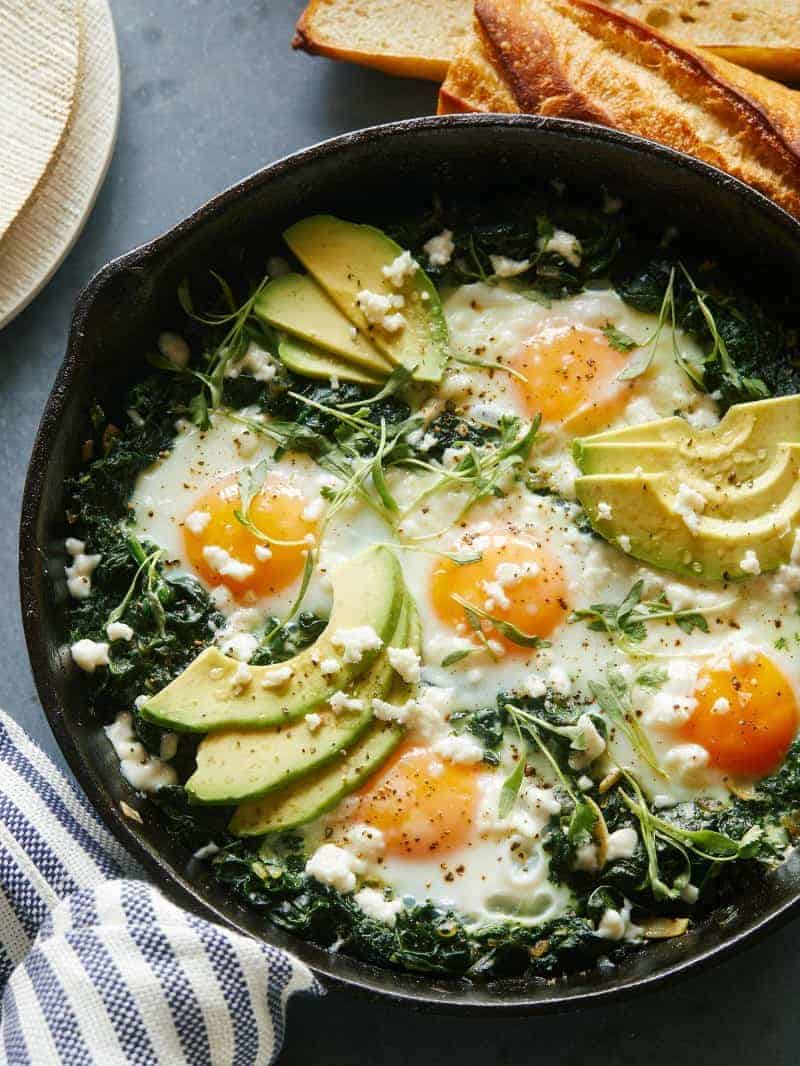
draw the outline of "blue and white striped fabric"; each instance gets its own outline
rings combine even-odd
[[[245,1066],[275,1062],[282,1045],[287,999],[297,991],[321,992],[309,969],[286,953],[201,919],[172,905],[152,886],[137,878],[142,874],[63,775],[10,718],[0,711],[0,1057],[6,1066],[88,1066],[99,1062],[104,1066]]]

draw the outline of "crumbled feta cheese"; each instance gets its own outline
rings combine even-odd
[[[132,715],[128,712],[120,712],[112,724],[105,727],[104,731],[120,761],[120,771],[133,788],[145,792],[153,792],[163,787],[174,785],[177,781],[177,775],[174,769],[155,756],[151,756],[134,735]]]
[[[482,747],[476,739],[465,734],[460,735],[451,733],[441,738],[434,743],[433,750],[444,758],[452,762],[460,764],[474,764],[482,761],[484,752]]]
[[[383,641],[371,626],[360,626],[349,629],[338,630],[331,638],[331,643],[342,650],[345,663],[359,663],[366,652],[379,650],[383,645]]]
[[[711,712],[715,714],[727,714],[730,710],[730,703],[728,699],[724,697],[719,697],[714,703],[711,708]]]
[[[239,695],[250,685],[253,676],[251,670],[246,664],[242,662],[237,667],[230,680],[230,686],[235,695]]]
[[[237,379],[244,370],[249,370],[253,378],[258,382],[269,383],[274,379],[279,365],[271,355],[256,344],[251,342],[242,358],[236,362],[228,365],[225,370],[225,378]]]
[[[109,641],[121,640],[126,641],[132,640],[134,635],[134,630],[128,625],[119,621],[107,623],[106,631]]]
[[[610,862],[620,858],[631,858],[635,852],[638,842],[638,835],[634,827],[624,827],[609,834],[607,844],[606,862]]]
[[[260,562],[265,562],[272,558],[273,552],[266,544],[257,544],[254,549],[255,556]]]
[[[546,252],[554,252],[575,267],[579,267],[582,259],[582,247],[577,237],[564,230],[556,229],[552,236],[547,239],[540,239],[540,248]]]
[[[663,759],[664,768],[684,785],[700,784],[703,779],[705,770],[709,763],[709,752],[698,744],[688,743],[675,746],[666,753]]]
[[[346,849],[333,844],[328,843],[320,846],[308,860],[305,867],[305,873],[319,882],[329,885],[341,893],[353,893],[357,883],[357,875],[364,872],[365,864]]]
[[[72,565],[65,567],[68,592],[75,599],[87,599],[91,593],[91,575],[101,560],[100,554],[88,555],[85,551],[85,543],[75,538],[67,538],[65,545],[66,550],[72,559]]]
[[[194,510],[184,519],[184,525],[193,534],[198,536],[202,534],[209,524],[211,520],[211,516],[210,512],[201,510]]]
[[[79,668],[89,673],[94,673],[97,666],[105,666],[109,664],[108,654],[109,646],[107,642],[96,642],[88,638],[84,638],[72,644],[70,650],[72,659]]]
[[[303,521],[310,522],[314,522],[319,519],[325,506],[325,501],[322,496],[318,496],[305,506],[301,514]]]
[[[569,757],[570,766],[576,770],[584,769],[599,757],[606,749],[606,743],[603,737],[597,729],[591,717],[587,714],[583,714],[578,718],[577,726],[583,736],[585,747],[580,751],[573,751]]]
[[[694,694],[697,686],[699,667],[697,662],[691,660],[671,659],[667,665],[667,678],[659,690],[652,695],[650,707],[646,710],[643,720],[650,727],[670,729],[685,724],[698,704]]]
[[[594,786],[594,782],[592,778],[584,774],[577,779],[577,784],[579,789],[584,792],[591,790]]]
[[[241,662],[249,662],[258,647],[258,640],[253,634],[244,632],[232,633],[220,641],[219,645],[224,654],[231,656]]]
[[[629,536],[624,534],[617,537],[617,542],[622,551],[626,553],[631,553],[631,541]]]
[[[416,684],[420,681],[421,671],[421,662],[419,654],[413,648],[402,648],[388,647],[388,659],[394,671],[399,674],[403,681],[409,684]]]
[[[735,665],[742,665],[751,664],[756,661],[760,653],[758,646],[753,644],[743,637],[735,637],[730,643],[726,651],[731,663]]]
[[[405,306],[405,299],[401,294],[385,295],[367,290],[361,290],[356,297],[356,303],[370,325],[377,326],[389,333],[396,333],[403,329],[406,323],[405,317],[398,311]]]
[[[599,518],[605,520],[609,520],[612,518],[613,510],[610,504],[605,501],[599,501],[597,508],[597,513]]]
[[[245,563],[230,555],[226,549],[216,545],[208,545],[203,548],[203,557],[210,567],[221,576],[228,577],[238,581],[244,580],[253,574],[254,568],[251,564]]]
[[[444,266],[449,263],[455,250],[452,231],[445,229],[438,235],[430,239],[422,246],[428,258],[429,262],[432,266]]]
[[[328,700],[329,705],[335,714],[345,711],[360,711],[364,709],[365,705],[365,700],[358,698],[348,697],[345,692],[339,691],[330,696]]]
[[[306,713],[304,720],[310,732],[315,732],[320,726],[323,720],[321,714],[314,712]]]
[[[384,852],[386,844],[382,831],[368,823],[357,823],[347,828],[346,842],[359,859],[375,860]]]
[[[379,699],[373,699],[371,705],[375,718],[412,727],[427,735],[440,732],[444,724],[446,714],[450,711],[453,699],[454,689],[429,685],[423,687],[416,699],[411,699],[400,705],[393,704]]]
[[[759,575],[761,572],[760,562],[755,552],[749,549],[740,561],[739,566],[742,572],[752,575]]]
[[[215,607],[219,610],[224,612],[232,607],[233,603],[233,597],[229,589],[225,585],[220,585],[213,588],[210,593],[210,598]]]
[[[547,686],[543,678],[537,675],[530,675],[525,682],[525,690],[528,696],[534,699],[538,699],[546,694]]]
[[[531,265],[529,259],[517,260],[501,255],[490,255],[489,257],[494,275],[501,278],[513,277],[523,273],[529,269]]]
[[[396,923],[397,916],[403,909],[403,902],[398,899],[387,900],[383,891],[368,887],[361,889],[353,898],[365,915],[392,928]]]
[[[261,687],[265,689],[276,689],[281,687],[287,683],[293,675],[293,668],[287,665],[282,665],[270,670],[260,681]]]
[[[707,503],[706,498],[699,492],[695,490],[685,483],[681,483],[675,497],[675,510],[682,519],[687,528],[693,532],[698,532],[700,525],[700,516],[703,512]]]
[[[565,696],[569,696],[572,691],[572,682],[569,676],[563,668],[558,666],[553,666],[548,673],[548,684],[558,695]]]
[[[182,369],[188,365],[191,355],[189,345],[181,335],[173,332],[165,331],[158,336],[158,346],[160,354],[177,368]]]
[[[327,657],[322,660],[319,665],[320,672],[325,676],[331,676],[337,673],[341,668],[341,663],[334,657]]]
[[[418,265],[411,255],[409,251],[405,250],[394,259],[392,263],[382,268],[382,274],[396,288],[401,289],[406,281],[412,277],[418,269]]]

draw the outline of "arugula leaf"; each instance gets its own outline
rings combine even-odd
[[[612,348],[624,354],[627,354],[636,348],[641,347],[641,342],[635,340],[627,334],[620,330],[609,321],[602,328],[602,332]]]
[[[505,819],[511,811],[523,781],[526,762],[521,756],[514,769],[504,782],[500,792],[498,814],[499,819]]]

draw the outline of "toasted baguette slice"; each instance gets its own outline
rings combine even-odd
[[[453,64],[441,92],[440,111],[511,110],[592,121],[655,140],[709,162],[759,189],[793,214],[800,216],[800,94],[701,50],[681,45],[647,26],[591,0],[476,0],[476,35]]]
[[[719,56],[768,76],[788,81],[800,82],[800,4],[795,0],[664,0],[604,0],[607,6],[620,10],[679,40],[709,49]]]
[[[311,0],[297,24],[293,47],[375,68],[394,75],[442,81],[449,65],[469,32],[472,16],[472,0],[318,0]]]

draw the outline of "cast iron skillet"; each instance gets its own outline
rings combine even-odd
[[[600,186],[645,206],[659,224],[675,224],[757,287],[771,285],[787,293],[800,291],[800,224],[756,192],[705,164],[640,139],[585,124],[523,116],[464,116],[408,121],[349,134],[308,149],[264,169],[213,199],[167,234],[111,262],[92,279],[77,301],[65,357],[43,415],[29,467],[22,511],[20,553],[22,610],[30,658],[41,702],[68,763],[106,824],[174,902],[294,953],[330,983],[424,1009],[454,1012],[536,1014],[597,1004],[649,988],[696,967],[724,957],[793,916],[800,902],[800,861],[789,861],[760,887],[676,940],[659,942],[629,958],[611,974],[594,971],[552,983],[503,980],[488,983],[392,973],[320,949],[280,931],[227,897],[202,865],[166,835],[149,803],[132,791],[120,775],[110,746],[83,706],[79,681],[65,653],[64,482],[78,465],[90,400],[114,402],[160,330],[180,321],[175,295],[180,279],[221,265],[233,255],[263,257],[277,246],[283,226],[317,210],[358,218],[418,199],[429,202],[431,190],[489,190],[506,180],[541,182],[555,177],[567,182],[571,194],[596,194]],[[142,826],[122,816],[121,800],[141,812]]]

